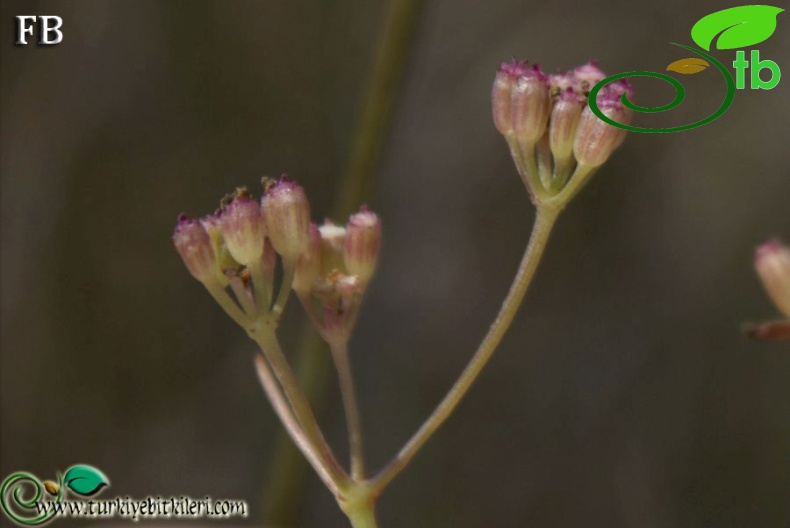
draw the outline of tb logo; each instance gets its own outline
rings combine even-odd
[[[63,41],[63,34],[61,30],[63,23],[62,18],[58,16],[37,16],[23,15],[21,16],[16,16],[16,37],[15,44],[24,46],[28,44],[27,39],[28,34],[33,37],[37,29],[39,37],[37,45],[56,45]]]

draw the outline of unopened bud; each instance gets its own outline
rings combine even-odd
[[[598,66],[597,61],[591,61],[584,65],[576,68],[571,72],[576,82],[576,90],[581,93],[587,93],[598,83],[606,77],[606,76]]]
[[[578,89],[578,82],[572,71],[568,72],[549,75],[548,79],[551,95],[556,96],[569,89],[574,91]]]
[[[346,231],[344,227],[335,225],[331,220],[326,219],[318,229],[321,240],[321,257],[322,273],[326,273],[334,269],[342,269],[344,266],[342,254],[343,250]]]
[[[221,224],[219,216],[222,211],[218,211],[217,213],[205,216],[200,221],[208,234],[212,244],[216,260],[216,271],[221,283],[226,286],[228,281],[227,274],[229,272],[237,273],[242,266],[231,255],[226,246],[222,232]]]
[[[495,126],[500,133],[506,137],[514,133],[511,106],[512,89],[514,82],[514,78],[509,72],[504,69],[504,64],[497,72],[492,90],[492,110]]]
[[[321,236],[315,224],[310,224],[309,237],[309,242],[306,250],[302,253],[297,262],[292,286],[294,291],[301,295],[307,294],[310,292],[321,273]]]
[[[324,311],[324,334],[330,337],[345,336],[349,334],[356,319],[353,315],[359,307],[365,287],[357,276],[351,276],[335,271],[319,282],[318,295],[323,301]]]
[[[173,241],[176,249],[182,258],[189,272],[198,280],[204,283],[216,280],[216,264],[215,255],[210,238],[202,224],[197,220],[181,215],[178,220],[173,236]]]
[[[492,91],[492,106],[495,124],[498,130],[508,138],[512,137],[522,146],[528,146],[533,144],[544,134],[550,113],[549,87],[547,78],[537,65],[528,67],[526,62],[514,61],[510,63],[503,63],[498,70]]]
[[[550,119],[549,139],[552,154],[556,159],[565,160],[572,156],[576,130],[585,104],[585,99],[568,87],[557,95]]]
[[[283,178],[275,183],[269,184],[264,193],[261,204],[267,228],[267,233],[276,251],[286,260],[295,261],[307,248],[309,243],[310,211],[309,203],[302,187],[293,182],[287,181]]]
[[[780,311],[786,316],[790,318],[790,248],[773,239],[759,246],[755,253],[755,268],[768,294]]]
[[[351,216],[347,224],[343,250],[343,256],[346,269],[350,274],[358,277],[362,284],[367,283],[372,276],[375,270],[381,245],[381,224],[378,216],[363,206],[358,213]]]
[[[626,135],[626,131],[618,127],[611,126],[597,117],[588,106],[583,111],[580,118],[575,137],[573,151],[578,163],[590,167],[596,167],[602,165],[616,148],[620,146]],[[615,82],[601,90],[598,95],[597,102],[598,107],[604,115],[619,123],[630,124],[631,114],[630,109],[624,106],[620,99],[623,93],[627,89],[627,85]]]
[[[221,212],[220,223],[224,240],[227,248],[234,259],[243,265],[248,266],[262,257],[265,237],[265,227],[258,202],[252,198],[246,190],[240,188]]]

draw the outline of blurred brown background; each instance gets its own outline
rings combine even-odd
[[[45,479],[79,461],[99,467],[112,479],[108,496],[187,495],[245,499],[252,508],[249,524],[264,517],[278,424],[254,376],[250,361],[253,345],[188,274],[169,242],[176,215],[208,213],[232,187],[286,171],[305,185],[317,220],[330,212],[386,10],[384,2],[152,1],[4,1],[0,15],[2,62],[2,315],[0,476],[26,469]],[[790,527],[790,346],[751,343],[738,333],[741,322],[775,316],[752,271],[752,248],[768,236],[790,237],[790,78],[771,91],[740,90],[727,114],[708,126],[673,135],[633,134],[561,219],[534,287],[500,351],[458,411],[387,491],[378,506],[381,527]],[[533,211],[490,116],[489,90],[497,64],[513,55],[538,61],[548,69],[569,68],[596,57],[608,73],[642,69],[657,71],[685,55],[668,41],[690,44],[689,29],[701,16],[731,5],[718,2],[550,2],[425,1],[369,203],[384,219],[386,248],[352,347],[371,468],[381,467],[429,413],[465,364],[490,323],[507,289],[529,233]],[[637,116],[638,123],[689,123],[715,110],[725,91],[715,71],[683,79],[688,100],[669,116]],[[65,41],[54,48],[14,47],[14,15],[63,16]],[[333,499],[310,473],[293,526],[348,526]],[[345,432],[338,391],[330,377],[320,417],[333,444],[345,454]],[[776,34],[758,48],[790,75],[790,15],[782,13]],[[640,104],[664,104],[672,89],[641,78],[636,84]],[[303,314],[292,302],[281,335],[287,351],[297,347]],[[734,52],[715,52],[726,65]]]

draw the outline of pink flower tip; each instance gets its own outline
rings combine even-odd
[[[776,239],[770,239],[765,242],[756,248],[755,253],[755,261],[759,261],[771,256],[782,250],[784,246],[781,242]]]
[[[535,64],[530,67],[527,60],[520,61],[514,58],[509,62],[503,62],[498,69],[499,72],[504,73],[515,78],[523,77],[532,78],[536,78],[542,81],[546,81],[547,77],[538,64]]]
[[[622,97],[624,93],[629,101],[633,101],[634,93],[631,84],[625,79],[621,79],[609,83],[598,92],[597,101],[599,107],[622,107]]]

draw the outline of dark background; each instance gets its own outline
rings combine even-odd
[[[384,2],[148,1],[3,1],[0,16],[2,60],[2,315],[0,476],[26,469],[46,479],[80,461],[101,468],[112,480],[107,496],[186,495],[248,500],[253,520],[265,517],[273,451],[280,428],[252,372],[251,343],[187,273],[169,241],[177,214],[204,215],[231,188],[286,171],[305,186],[317,220],[330,213],[386,11]],[[790,346],[749,342],[739,334],[741,322],[776,316],[752,269],[753,248],[770,235],[790,238],[790,78],[771,91],[739,90],[728,113],[710,125],[674,135],[633,134],[562,217],[525,305],[490,366],[455,414],[379,501],[381,526],[450,527],[790,527]],[[498,63],[514,55],[564,70],[596,57],[608,74],[637,69],[657,71],[686,55],[668,41],[692,44],[688,33],[696,19],[734,4],[716,2],[484,2],[425,1],[369,202],[384,220],[385,248],[352,348],[371,468],[381,467],[429,413],[469,359],[505,295],[528,235],[534,212],[490,116],[489,90]],[[723,83],[715,70],[683,78],[688,100],[671,114],[636,117],[636,124],[683,124],[709,114],[724,96]],[[14,15],[62,15],[65,40],[55,48],[13,46]],[[310,473],[298,505],[297,526],[347,526],[331,496]],[[321,420],[332,443],[345,454],[344,421],[333,377],[322,400]],[[790,18],[782,13],[776,34],[758,49],[790,74]],[[657,81],[636,81],[639,104],[664,104],[672,91]],[[281,335],[287,352],[297,348],[303,315],[292,302]],[[717,51],[715,56],[728,65],[735,52]]]

